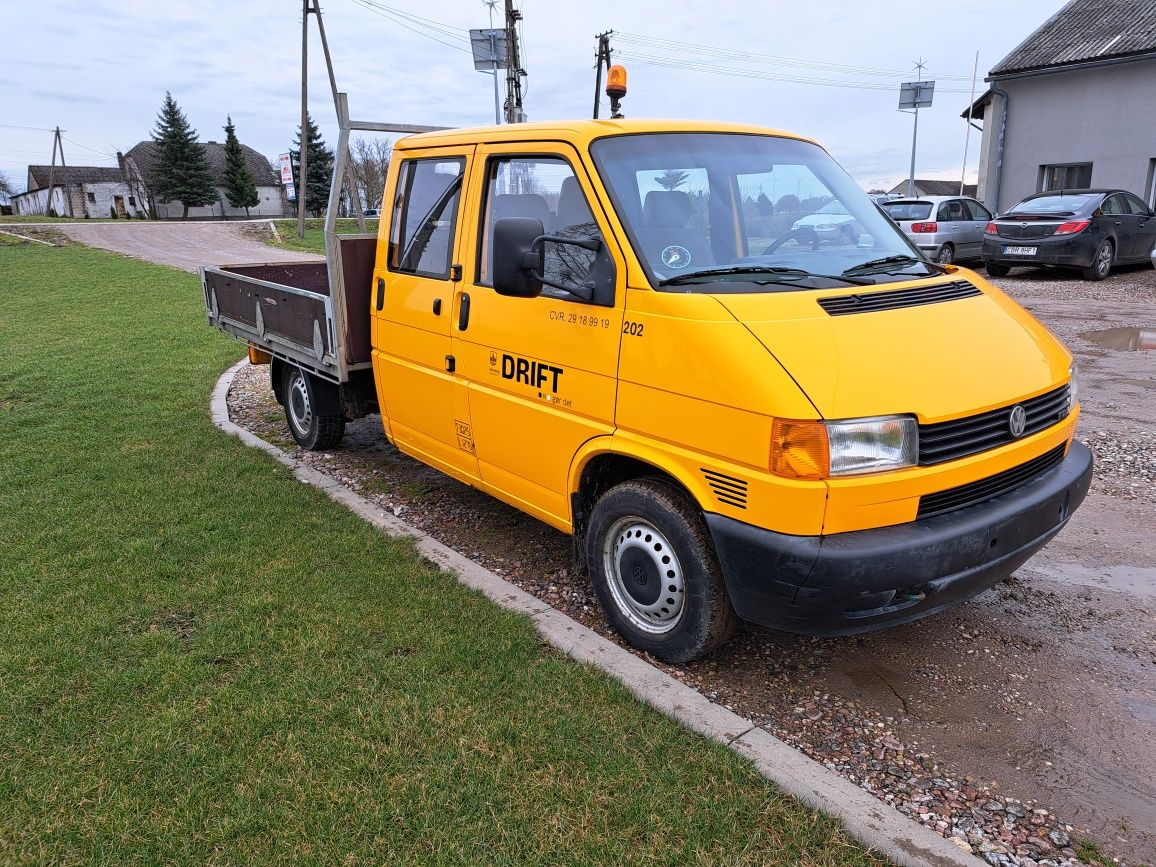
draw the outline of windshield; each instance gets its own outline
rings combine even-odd
[[[873,283],[936,274],[920,253],[823,149],[811,143],[776,136],[714,133],[674,133],[613,136],[594,142],[590,150],[652,285],[684,291],[781,291],[792,288],[816,288],[818,275],[832,277],[823,286],[850,282],[838,276],[854,268],[857,282]],[[843,219],[812,218],[817,214]],[[720,286],[723,281],[744,286]]]
[[[1074,194],[1070,195],[1059,195],[1045,196],[1029,199],[1022,202],[1010,209],[1009,213],[1022,214],[1063,214],[1070,215],[1080,210],[1087,203],[1098,198],[1101,194]]]
[[[930,202],[888,202],[881,205],[895,221],[912,221],[925,220],[930,217],[932,206]]]

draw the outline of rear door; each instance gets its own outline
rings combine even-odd
[[[1104,215],[1108,225],[1116,237],[1116,260],[1128,259],[1134,256],[1137,243],[1137,216],[1133,215],[1122,194],[1116,193],[1107,197],[1101,205],[1100,209]]]
[[[969,218],[966,244],[968,245],[967,255],[974,258],[980,258],[982,251],[982,242],[987,224],[993,219],[993,215],[979,202],[973,199],[962,200],[965,213]]]
[[[469,437],[469,421],[464,384],[457,378],[451,342],[451,313],[462,268],[454,254],[459,245],[461,201],[474,150],[473,146],[407,151],[393,159],[402,160],[394,186],[386,191],[386,200],[392,203],[387,247],[378,251],[373,294],[373,367],[383,419],[394,442],[405,452],[464,481],[477,481],[477,464]]]
[[[1130,193],[1123,193],[1125,200],[1136,219],[1136,241],[1132,255],[1139,259],[1147,259],[1156,247],[1156,216],[1140,198]]]
[[[481,191],[474,215],[477,227],[466,254],[464,289],[454,323],[460,373],[468,380],[469,405],[482,488],[561,529],[570,529],[568,481],[572,459],[584,441],[613,432],[618,358],[623,322],[625,263],[576,150],[566,144],[548,142],[479,146],[471,187]],[[539,219],[546,234],[574,238],[601,237],[614,261],[614,293],[593,303],[548,286],[536,299],[499,296],[492,287],[493,221],[513,217]],[[577,247],[548,245],[545,277],[565,284],[571,277],[584,278],[594,253]]]

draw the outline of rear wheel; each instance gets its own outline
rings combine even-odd
[[[736,620],[705,522],[697,506],[685,492],[665,479],[645,478],[625,482],[607,491],[594,506],[586,539],[587,558],[595,592],[611,625],[632,645],[670,663],[683,663],[721,646],[732,633]]]
[[[989,276],[998,278],[1007,276],[1010,272],[1010,266],[1004,264],[993,262],[989,262],[985,264],[985,270]]]
[[[938,252],[935,258],[938,263],[943,264],[952,264],[955,259],[955,250],[953,245],[949,243],[945,243]]]
[[[1105,240],[1099,246],[1089,267],[1081,269],[1082,276],[1087,280],[1098,281],[1105,279],[1110,273],[1114,258],[1114,248],[1111,241]]]
[[[320,398],[329,398],[334,396],[321,394],[322,389],[337,388],[329,383],[320,382],[299,368],[287,364],[284,373],[282,393],[285,413],[291,435],[302,448],[309,450],[324,450],[337,445],[341,441],[344,431],[344,418],[339,414],[322,414],[319,410],[321,403]]]

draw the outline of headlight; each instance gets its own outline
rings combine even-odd
[[[1069,368],[1069,384],[1068,413],[1073,412],[1078,403],[1079,391],[1079,367],[1077,362],[1073,361]]]
[[[829,231],[834,229],[836,227],[832,224],[819,224],[814,227],[817,231]]]
[[[781,476],[800,479],[818,479],[892,470],[915,465],[918,459],[918,428],[915,418],[908,416],[888,416],[827,422],[775,419],[773,426],[770,465],[771,472]]]

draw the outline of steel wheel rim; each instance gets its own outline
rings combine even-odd
[[[296,432],[303,436],[308,435],[311,425],[313,415],[307,386],[304,378],[299,372],[293,378],[287,398],[290,421]]]
[[[603,547],[603,564],[610,592],[617,608],[635,628],[654,635],[662,635],[670,632],[678,625],[685,611],[685,577],[678,558],[666,537],[648,521],[634,515],[617,520],[606,535]],[[649,588],[651,582],[660,582]]]
[[[1112,257],[1112,249],[1110,245],[1104,244],[1099,250],[1097,258],[1097,272],[1106,276],[1110,269]]]

